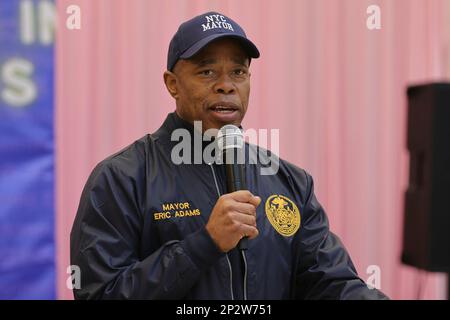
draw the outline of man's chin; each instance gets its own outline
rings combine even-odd
[[[240,125],[240,121],[236,121],[238,122],[222,122],[218,123],[218,122],[213,123],[209,123],[203,124],[203,131],[211,130],[220,130],[223,126],[228,125],[234,125],[239,127]]]

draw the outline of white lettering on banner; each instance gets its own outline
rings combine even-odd
[[[36,9],[34,2],[30,0],[21,0],[20,7],[20,37],[22,44],[29,45],[36,43],[36,31],[38,31],[39,41],[41,45],[51,45],[54,41],[54,35],[56,18],[55,7],[54,3],[48,0],[42,0],[38,3]],[[37,18],[37,22],[36,24],[35,18]]]
[[[39,28],[40,32],[39,33],[39,39],[41,44],[45,45],[49,45],[54,42],[55,26],[56,19],[55,6],[52,2],[48,1],[40,1],[38,6]]]
[[[32,1],[28,0],[24,1],[21,1],[20,6],[20,38],[23,44],[32,44],[35,38],[34,17],[34,10]]]
[[[5,88],[1,89],[0,95],[3,101],[7,104],[14,107],[23,107],[32,103],[37,96],[37,89],[35,83],[30,79],[34,71],[34,67],[33,63],[25,59],[19,58],[11,58],[1,67],[0,78],[0,82],[5,84]]]

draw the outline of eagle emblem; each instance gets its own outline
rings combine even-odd
[[[288,198],[282,195],[271,195],[267,200],[265,205],[265,209],[266,215],[269,221],[274,228],[279,233],[283,236],[287,237],[291,236],[296,233],[300,226],[301,219],[299,210],[295,203]]]

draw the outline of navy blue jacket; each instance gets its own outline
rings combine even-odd
[[[227,192],[224,167],[216,164],[174,164],[171,160],[171,149],[179,142],[170,140],[172,131],[177,128],[184,128],[192,132],[194,127],[171,112],[158,132],[144,137],[98,164],[92,173],[83,191],[71,235],[71,264],[81,267],[81,289],[74,289],[75,298],[80,299],[380,299],[387,298],[380,291],[368,288],[358,276],[347,252],[338,237],[330,231],[326,214],[314,195],[312,178],[303,170],[281,159],[276,175],[260,175],[261,164],[246,164],[248,189],[263,200],[257,209],[257,226],[260,236],[248,242],[248,250],[242,253],[236,249],[222,254],[205,229],[210,214],[220,195]]]

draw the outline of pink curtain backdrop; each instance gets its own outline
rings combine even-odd
[[[450,77],[450,4],[443,0],[341,0],[229,1],[131,0],[57,0],[59,23],[57,30],[56,58],[57,62],[57,195],[58,297],[71,300],[73,294],[66,288],[67,270],[69,263],[69,235],[83,186],[94,165],[107,156],[159,127],[168,112],[174,111],[174,102],[165,89],[162,75],[165,69],[168,44],[180,23],[198,14],[214,9],[230,16],[241,24],[260,49],[261,58],[252,62],[252,89],[249,111],[244,122],[244,128],[280,128],[280,153],[282,157],[309,171],[315,179],[316,193],[329,215],[332,230],[339,235],[348,249],[362,278],[367,280],[366,268],[371,264],[381,267],[381,289],[394,299],[412,299],[419,298],[440,299],[445,297],[446,279],[442,274],[421,273],[400,263],[403,211],[403,197],[408,177],[408,161],[406,147],[406,108],[405,89],[407,85],[446,79]],[[73,4],[80,5],[82,17],[81,30],[71,31],[65,28],[66,8]],[[366,26],[367,7],[373,3],[381,7],[381,30],[369,31]]]

